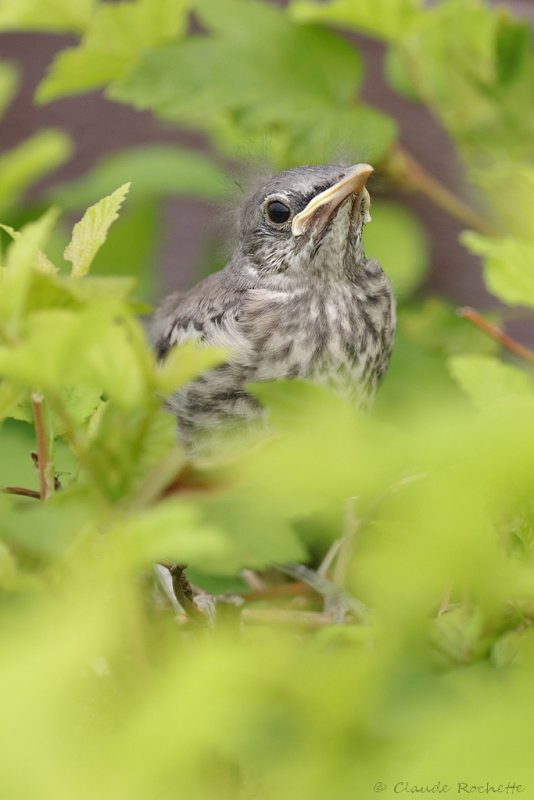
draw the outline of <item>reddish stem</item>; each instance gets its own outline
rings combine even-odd
[[[54,493],[54,480],[52,466],[50,461],[43,410],[43,399],[41,395],[33,392],[31,400],[35,426],[38,458],[37,463],[39,477],[40,493],[40,499],[45,500]]]
[[[499,328],[486,320],[481,314],[471,307],[458,308],[458,314],[476,327],[499,343],[504,347],[519,357],[531,363],[534,363],[534,353],[530,350],[509,336]]]
[[[30,489],[23,487],[11,486],[3,487],[1,491],[5,493],[10,494],[27,497],[39,500],[41,496],[40,492]]]

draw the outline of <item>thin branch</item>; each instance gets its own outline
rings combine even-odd
[[[359,525],[359,521],[356,512],[356,497],[349,497],[346,501],[343,529],[343,535],[341,539],[340,546],[337,559],[333,569],[332,578],[334,583],[342,588],[346,588],[347,580]]]
[[[110,502],[101,477],[102,471],[92,456],[87,440],[80,433],[60,398],[50,393],[47,398],[50,405],[54,412],[60,419],[64,429],[64,436],[70,448],[76,457],[80,465],[91,478],[91,486],[103,511],[110,511]]]
[[[294,563],[276,564],[275,568],[293,578],[306,584],[323,598],[324,610],[327,615],[330,611],[330,621],[344,621],[346,614],[349,613],[364,624],[367,622],[368,610],[365,605],[331,581],[304,565]]]
[[[491,223],[454,194],[436,178],[425,170],[423,166],[406,150],[401,145],[396,145],[393,151],[390,162],[386,164],[386,170],[390,177],[403,188],[419,191],[454,218],[460,221],[470,228],[486,235],[495,236],[496,231]]]
[[[206,616],[195,604],[194,599],[194,591],[185,573],[185,567],[175,564],[160,563],[161,565],[169,570],[172,580],[172,586],[176,599],[187,615],[196,623],[205,625],[209,622]]]
[[[330,625],[335,621],[331,615],[327,613],[286,610],[280,609],[244,609],[241,613],[241,619],[243,623],[261,625],[281,624],[293,627],[299,627],[315,629]]]
[[[311,594],[313,588],[302,582],[294,582],[290,583],[285,583],[274,586],[255,589],[248,592],[240,592],[240,596],[246,603],[264,599],[287,597],[292,597]]]
[[[339,538],[332,543],[323,559],[318,567],[317,572],[321,577],[327,577],[330,569],[338,555],[343,540]]]
[[[37,462],[40,490],[40,499],[44,501],[54,493],[55,486],[53,466],[50,458],[43,409],[43,397],[37,393],[33,393],[31,399],[36,434],[37,450],[38,457]]]
[[[262,578],[258,573],[251,569],[243,569],[241,572],[241,576],[243,580],[247,583],[248,587],[254,592],[263,592],[267,587],[265,582]]]
[[[27,497],[34,499],[41,500],[41,493],[37,491],[23,487],[11,486],[5,486],[0,489],[1,492],[9,494]]]
[[[499,328],[489,322],[478,312],[474,309],[469,307],[459,308],[457,313],[466,320],[499,343],[504,347],[517,356],[531,363],[534,363],[534,353],[530,350],[509,336]]]

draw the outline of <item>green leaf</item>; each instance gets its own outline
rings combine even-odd
[[[292,134],[287,148],[291,166],[299,166],[304,163],[345,162],[350,161],[354,163],[369,162],[375,164],[383,160],[387,155],[398,135],[397,125],[391,117],[375,108],[360,103],[336,110],[336,125],[332,126],[328,111],[320,114],[312,122],[308,116],[299,122],[292,122]]]
[[[493,212],[495,232],[534,244],[534,230],[531,210],[534,205],[534,168],[531,162],[514,159],[508,154],[480,167],[470,168],[469,175],[471,181],[483,191],[484,201]]]
[[[2,117],[17,91],[19,83],[19,75],[18,71],[14,65],[8,62],[0,62],[0,117]]]
[[[163,393],[169,394],[187,382],[193,379],[206,370],[223,362],[228,356],[228,352],[222,348],[208,347],[191,343],[187,343],[173,348],[168,356],[158,369],[157,378],[158,386]]]
[[[8,417],[12,417],[16,411],[21,395],[20,390],[5,382],[0,381],[0,421],[2,421]]]
[[[58,216],[58,211],[50,208],[39,220],[29,223],[19,232],[15,232],[7,226],[3,226],[4,230],[9,230],[13,237],[13,241],[7,250],[5,268],[7,274],[12,274],[28,272],[32,269],[40,247],[45,243],[48,235]]]
[[[160,207],[155,201],[145,200],[123,210],[108,232],[105,245],[97,253],[91,265],[91,278],[62,285],[61,289],[82,302],[90,301],[98,295],[114,294],[122,296],[125,301],[135,285],[135,298],[149,301],[157,292],[158,273],[156,258],[162,224]],[[49,244],[48,251],[63,253],[69,237],[67,231],[62,231],[54,249]],[[101,197],[103,193],[96,193]]]
[[[429,243],[424,229],[416,217],[404,207],[394,203],[382,201],[373,201],[371,207],[372,223],[365,227],[364,236],[367,256],[378,259],[391,281],[398,299],[403,300],[415,291],[424,278],[429,266]]]
[[[500,12],[500,17],[496,40],[496,58],[497,78],[500,83],[505,85],[514,80],[524,68],[530,57],[532,46],[532,30],[529,23],[512,19],[508,15],[508,11],[503,8]]]
[[[194,197],[219,199],[228,194],[227,180],[223,171],[201,153],[170,145],[153,145],[119,151],[105,157],[91,170],[78,181],[61,186],[52,191],[51,197],[64,209],[75,209],[86,206],[111,191],[120,184],[131,181],[132,187],[129,198],[130,202],[139,202],[164,195],[183,195]]]
[[[451,610],[439,616],[433,623],[432,640],[440,658],[444,663],[463,664],[468,664],[477,660],[488,652],[492,642],[490,637],[484,633],[483,622],[480,612],[473,612],[464,607],[459,607]]]
[[[121,408],[132,409],[152,395],[152,377],[149,372],[151,353],[146,343],[142,352],[138,352],[137,347],[132,341],[132,335],[117,318],[122,309],[115,300],[103,296],[102,301],[90,303],[85,309],[49,308],[33,312],[25,323],[25,338],[15,345],[0,347],[0,373],[17,384],[30,389],[33,385],[62,397],[68,385],[108,394]]]
[[[529,36],[524,24],[515,22],[505,13],[477,0],[448,0],[432,6],[420,14],[406,37],[396,43],[397,71],[404,74],[403,81],[415,87],[418,95],[438,117],[472,163],[485,165],[491,158],[531,158],[534,135],[534,59],[528,41]]]
[[[465,232],[461,238],[462,242],[471,252],[484,257],[484,277],[488,290],[505,303],[511,305],[520,305],[534,307],[534,244],[511,238],[493,239],[471,232]]]
[[[355,29],[369,35],[390,41],[403,36],[408,32],[411,24],[416,19],[422,4],[422,0],[332,0],[320,3],[315,0],[296,0],[290,7],[291,14],[297,21],[306,22],[321,22]]]
[[[139,108],[150,108],[168,119],[196,124],[208,124],[231,113],[239,113],[244,128],[256,121],[272,125],[308,115],[326,113],[330,104],[346,103],[353,97],[361,79],[361,62],[354,49],[338,37],[318,28],[294,25],[280,10],[251,0],[250,4],[231,2],[228,7],[255,14],[256,24],[245,32],[240,25],[224,26],[210,35],[192,36],[182,43],[162,48],[146,55],[126,77],[114,83],[110,90],[111,97]],[[276,57],[273,58],[272,41],[276,41]]]
[[[401,48],[392,44],[387,51],[384,66],[386,77],[389,83],[395,91],[412,101],[417,101],[420,99],[417,88],[414,83],[410,70],[403,56]]]
[[[36,97],[38,102],[45,103],[62,96],[88,91],[105,85],[130,69],[145,51],[159,44],[173,39],[185,29],[188,0],[136,0],[136,2],[120,2],[112,5],[100,4],[97,8],[80,46],[60,52],[54,61],[48,74],[38,87]]]
[[[145,487],[147,482],[158,489],[157,496],[171,483],[183,460],[178,452],[176,459],[177,435],[175,418],[163,410],[159,402],[155,402],[152,396],[135,397],[133,404],[126,405],[114,390],[110,400],[100,406],[90,424],[88,434],[93,460],[98,470],[100,482],[108,496],[116,501],[130,499],[135,507],[139,507],[139,487]],[[166,462],[169,457],[175,470],[172,475],[167,475]],[[158,480],[161,475],[164,480],[164,485]],[[121,436],[116,434],[121,429]]]
[[[448,366],[455,380],[478,408],[483,408],[496,401],[511,396],[532,397],[534,393],[534,385],[527,374],[516,367],[504,363],[493,357],[476,355],[458,355],[448,360]]]
[[[41,131],[11,150],[0,155],[0,213],[4,213],[19,202],[25,191],[34,183],[67,161],[72,153],[72,146],[70,138],[61,131],[51,129]]]
[[[182,501],[171,499],[124,521],[109,533],[119,549],[121,561],[125,556],[136,565],[149,565],[155,561],[170,563],[190,563],[201,569],[207,564],[212,565],[225,558],[228,548],[224,535],[214,526],[203,521],[202,516],[198,510]]]
[[[72,275],[78,277],[86,275],[97,252],[104,242],[111,224],[117,219],[120,208],[131,185],[127,183],[88,209],[81,220],[74,227],[71,241],[67,247],[64,254],[65,259],[72,263]]]
[[[264,568],[276,563],[302,560],[306,558],[306,551],[292,527],[290,520],[265,497],[248,488],[237,487],[223,493],[216,491],[199,496],[194,505],[201,514],[201,519],[208,525],[223,533],[227,551],[215,560],[196,565],[208,572],[213,572],[218,575],[228,575],[236,572],[243,567]]]
[[[439,356],[440,363],[444,361],[447,356],[469,353],[477,353],[490,355],[498,352],[498,344],[493,340],[476,328],[468,324],[458,315],[455,307],[437,297],[425,298],[421,304],[408,306],[401,309],[399,316],[399,326],[406,337],[415,344]]]
[[[67,413],[71,421],[77,426],[82,426],[93,414],[101,402],[101,390],[96,388],[88,388],[78,385],[70,385],[64,382],[61,388],[61,395],[62,407]],[[31,402],[31,397],[29,390],[19,397],[16,405],[8,415],[11,419],[26,422],[33,424],[34,420],[33,410]],[[67,430],[66,420],[52,409],[48,409],[48,417],[54,437],[62,436]]]
[[[55,209],[51,209],[38,220],[24,226],[7,250],[4,267],[0,272],[0,331],[3,327],[9,338],[17,335],[28,300],[32,277],[39,253],[44,245],[57,218],[58,214]]]
[[[0,4],[0,30],[5,31],[22,30],[45,31],[72,32],[76,33],[83,31],[89,22],[96,4],[96,0],[44,0],[3,0]]]

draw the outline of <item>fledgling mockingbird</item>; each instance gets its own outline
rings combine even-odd
[[[347,168],[336,166],[301,167],[277,174],[245,200],[240,212],[238,234],[233,254],[226,267],[187,291],[170,295],[156,314],[153,335],[159,357],[163,359],[173,346],[192,340],[226,348],[232,353],[227,362],[208,371],[175,393],[167,403],[178,419],[181,436],[188,443],[194,445],[201,436],[239,420],[250,420],[262,412],[258,401],[246,390],[249,382],[296,377],[328,385],[351,396],[359,405],[368,406],[390,361],[395,328],[395,305],[389,282],[377,261],[365,257],[362,241],[363,225],[369,221],[369,195],[364,185],[373,170],[368,164],[360,164]]]

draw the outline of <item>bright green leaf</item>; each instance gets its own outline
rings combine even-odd
[[[4,327],[9,336],[15,336],[20,326],[25,308],[28,303],[29,292],[32,279],[32,274],[35,268],[39,253],[42,249],[58,216],[56,209],[51,209],[38,220],[25,226],[16,237],[7,250],[4,269],[0,271],[0,329]]]
[[[432,6],[419,15],[408,35],[396,44],[397,72],[404,74],[403,81],[414,87],[418,95],[436,115],[472,163],[484,165],[491,159],[531,157],[534,134],[534,59],[529,44],[529,33],[524,24],[516,22],[503,12],[477,0],[448,0]]]
[[[462,241],[470,251],[484,258],[484,277],[488,290],[504,302],[510,305],[521,305],[534,307],[534,245],[520,240],[511,238],[493,239],[471,232],[465,232],[462,236]]]
[[[158,385],[161,391],[167,394],[174,391],[183,384],[193,379],[206,370],[219,364],[227,358],[228,354],[223,348],[207,347],[190,343],[173,348],[158,370]]]
[[[290,6],[292,15],[296,20],[304,22],[319,22],[351,28],[358,30],[381,39],[392,40],[399,38],[406,34],[411,24],[416,18],[422,4],[421,0],[330,0],[326,2],[320,3],[315,0],[297,0]]]
[[[177,500],[167,500],[154,508],[139,514],[134,518],[124,520],[110,535],[115,538],[121,553],[137,564],[149,565],[155,561],[171,563],[191,563],[198,567],[202,567],[206,564],[213,564],[226,557],[228,546],[223,535],[216,527],[203,521],[201,513],[191,505]]]
[[[532,224],[532,209],[534,205],[534,168],[531,162],[514,160],[509,153],[506,157],[500,157],[482,167],[472,168],[469,173],[470,180],[483,191],[483,199],[493,213],[496,234],[512,236],[534,244],[534,228]]]
[[[243,567],[262,568],[277,563],[302,560],[306,558],[306,551],[292,527],[290,520],[274,507],[268,498],[253,494],[254,490],[240,487],[223,492],[218,491],[203,493],[194,503],[205,523],[223,532],[228,550],[217,559],[197,565],[206,571],[221,575],[234,573]]]
[[[239,25],[227,27],[208,36],[192,36],[182,43],[162,48],[145,56],[132,72],[111,86],[110,96],[139,108],[151,108],[166,118],[196,124],[209,124],[220,115],[239,112],[246,127],[249,115],[252,123],[259,114],[263,123],[268,122],[273,125],[280,121],[302,118],[305,108],[309,115],[327,113],[328,104],[346,103],[353,97],[361,78],[361,63],[355,50],[339,38],[325,30],[292,24],[282,11],[254,1],[252,5],[258,23],[244,38]],[[276,41],[276,58],[273,59],[272,41]]]
[[[72,263],[72,275],[78,277],[86,275],[97,252],[106,239],[109,228],[113,222],[117,219],[120,208],[131,186],[127,182],[114,192],[101,200],[87,210],[82,219],[74,227],[71,242],[67,247],[64,254],[65,259]]]
[[[523,70],[531,55],[533,41],[531,27],[528,22],[524,22],[512,19],[508,15],[508,11],[502,8],[497,34],[496,53],[497,78],[501,84],[508,84]]]
[[[525,397],[532,397],[534,392],[534,385],[527,374],[516,367],[504,363],[493,357],[476,355],[459,355],[448,359],[448,366],[454,378],[478,408],[482,408],[498,400],[514,395]]]
[[[116,390],[111,399],[100,406],[90,424],[88,434],[94,459],[98,469],[101,483],[109,497],[116,500],[128,498],[135,507],[139,507],[140,493],[148,492],[150,499],[154,499],[150,490],[154,485],[159,491],[156,497],[171,483],[184,459],[176,453],[177,435],[175,418],[168,412],[163,411],[159,402],[155,402],[152,396],[137,397],[134,404],[126,405],[122,402],[117,402]],[[167,466],[168,458],[176,469],[173,475],[168,475]],[[118,427],[123,431],[121,436],[116,435]],[[164,480],[161,486],[160,477]]]
[[[48,74],[38,87],[36,98],[38,102],[45,103],[65,95],[89,91],[105,85],[131,68],[145,51],[159,44],[173,39],[185,29],[188,0],[137,0],[133,2],[121,2],[113,4],[100,4],[97,8],[80,46],[59,52]]]
[[[455,307],[441,299],[435,297],[425,298],[421,304],[401,308],[399,316],[399,326],[406,337],[415,344],[438,355],[441,362],[448,356],[469,353],[473,353],[490,355],[496,353],[498,349],[497,343],[479,330],[471,325],[459,316]]]
[[[3,153],[0,157],[0,211],[5,214],[5,210],[13,207],[20,199],[25,191],[35,182],[61,165],[70,158],[72,147],[70,138],[62,132],[50,129],[37,133],[10,151]]]

